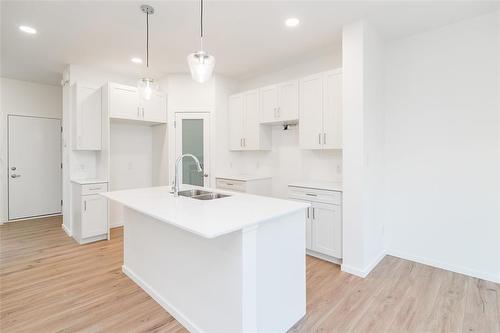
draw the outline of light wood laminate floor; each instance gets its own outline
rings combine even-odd
[[[21,332],[186,332],[181,325],[121,272],[122,256],[122,232],[121,228],[113,229],[111,241],[105,241],[79,246],[62,231],[60,216],[5,224],[0,227],[0,329],[2,333]],[[500,332],[500,285],[388,256],[377,267],[365,280],[340,271],[339,267],[311,257],[307,257],[307,315],[290,331],[298,332]]]

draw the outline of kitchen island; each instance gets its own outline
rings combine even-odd
[[[123,272],[140,286],[174,317],[191,332],[285,332],[304,316],[306,311],[305,236],[306,204],[292,201],[239,193],[211,190],[230,196],[208,200],[199,200],[194,197],[172,196],[167,186],[103,193],[105,197],[124,206],[124,257]],[[189,186],[182,189],[197,189]]]

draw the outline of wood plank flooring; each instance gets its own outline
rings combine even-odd
[[[178,322],[121,272],[123,235],[121,228],[113,229],[111,241],[105,241],[79,246],[61,230],[61,217],[48,218],[10,223],[0,226],[0,329],[2,333],[23,332],[187,332]],[[392,257],[386,257],[365,280],[340,271],[339,267],[308,256],[307,261],[307,315],[289,331],[298,332],[500,332],[500,285]]]

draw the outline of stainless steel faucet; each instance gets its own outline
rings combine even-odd
[[[204,171],[202,170],[200,162],[197,157],[191,154],[183,154],[177,158],[175,165],[175,175],[174,182],[171,193],[173,193],[175,197],[179,196],[178,194],[180,185],[180,181],[179,166],[182,161],[184,157],[191,157],[196,163],[198,173]]]

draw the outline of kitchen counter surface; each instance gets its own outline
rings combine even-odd
[[[336,191],[341,191],[343,190],[342,186],[342,182],[326,181],[296,181],[298,182],[293,182],[287,185],[293,187],[309,188],[325,190]]]
[[[71,179],[71,182],[83,185],[90,184],[104,183],[108,183],[108,181],[103,179]]]
[[[307,208],[309,204],[288,200],[203,188],[205,190],[220,193],[228,193],[230,197],[208,200],[199,200],[182,196],[176,197],[169,193],[170,187],[164,186],[102,193],[100,194],[131,209],[205,238],[213,238],[252,226],[294,212]],[[196,188],[195,186],[183,185],[181,190]]]
[[[267,176],[261,176],[246,174],[240,174],[238,175],[220,175],[215,178],[220,179],[226,179],[242,181],[248,181],[266,179],[270,179],[273,177]]]

